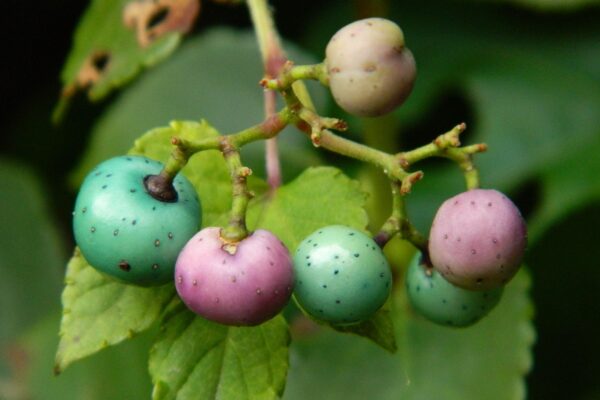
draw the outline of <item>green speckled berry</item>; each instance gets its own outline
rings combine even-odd
[[[297,249],[293,260],[296,282],[294,294],[297,301],[304,310],[317,319],[336,324],[347,324],[356,323],[369,318],[384,304],[388,297],[392,286],[392,278],[388,262],[377,244],[369,237],[357,230],[344,226],[334,225],[321,228],[310,235],[301,242]]]
[[[197,231],[201,223],[201,212],[200,203],[194,188],[186,178],[178,174],[173,183],[177,193],[177,200],[173,202],[158,201],[145,190],[144,180],[146,176],[159,173],[163,167],[162,163],[140,156],[121,156],[102,162],[85,178],[76,200],[73,222],[74,233],[76,242],[87,262],[98,270],[123,282],[146,286],[163,284],[172,280],[175,262],[180,251],[185,244]]]
[[[472,291],[455,286],[446,280],[434,269],[430,269],[430,274],[426,273],[426,269],[420,264],[421,255],[417,254],[411,262],[406,274],[406,284],[408,296],[413,308],[423,316],[435,323],[455,327],[465,327],[474,324],[490,312],[498,304],[503,291],[503,287],[485,291]]]

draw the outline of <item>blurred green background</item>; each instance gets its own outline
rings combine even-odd
[[[491,150],[477,158],[484,187],[495,187],[510,194],[528,219],[531,240],[526,260],[530,270],[537,336],[533,351],[533,365],[526,379],[528,399],[600,399],[600,272],[600,248],[596,234],[600,221],[600,8],[597,1],[554,0],[422,1],[305,1],[300,4],[283,0],[271,2],[290,57],[299,62],[318,62],[329,37],[348,21],[368,15],[383,13],[400,24],[417,61],[419,76],[411,99],[397,113],[377,123],[349,118],[352,138],[392,152],[424,144],[463,120],[469,125],[463,143],[487,142]],[[7,43],[2,63],[0,138],[0,358],[0,399],[148,399],[151,387],[146,371],[147,348],[152,332],[75,365],[58,378],[52,378],[52,362],[56,346],[63,270],[74,245],[69,225],[76,183],[91,165],[111,155],[123,153],[146,130],[174,119],[207,119],[224,133],[241,129],[262,119],[261,68],[245,7],[222,6],[206,0],[193,33],[168,60],[145,73],[125,89],[94,105],[78,95],[62,125],[53,127],[49,119],[60,90],[59,74],[71,45],[72,34],[87,4],[72,0],[48,2],[4,2],[1,28]],[[380,390],[386,379],[403,379],[377,369],[366,370],[357,363],[368,360],[348,337],[331,339],[331,332],[306,333],[296,325],[288,396],[298,399],[307,384],[316,398],[360,398],[362,392],[342,391],[359,376],[369,390]],[[372,191],[370,210],[374,227],[388,212],[387,186],[371,169],[313,149],[302,136],[289,131],[281,138],[285,179],[291,179],[307,166],[334,162]],[[446,163],[434,161],[423,164],[426,176],[409,197],[409,210],[417,226],[426,233],[435,209],[444,198],[463,189],[460,174]],[[294,368],[297,359],[312,360],[303,366],[324,370],[331,366],[305,354],[323,351],[338,365],[348,365],[350,375],[337,374],[331,383]],[[310,85],[322,115],[341,115],[324,89]],[[249,146],[244,156],[257,175],[262,175],[262,146]],[[478,380],[494,374],[497,367],[491,358],[488,371],[473,371]],[[499,399],[521,397],[522,392],[496,394]],[[447,398],[478,399],[467,391]],[[391,389],[376,398],[402,398]],[[336,359],[336,349],[355,349]],[[381,358],[376,365],[385,366],[388,361]]]

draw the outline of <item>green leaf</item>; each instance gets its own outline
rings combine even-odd
[[[392,353],[396,352],[397,348],[394,331],[394,326],[391,311],[388,306],[384,306],[373,315],[370,319],[361,322],[355,325],[345,326],[339,326],[333,325],[332,328],[339,332],[350,333],[365,337],[369,339],[386,350]]]
[[[60,330],[60,341],[56,356],[55,372],[59,373],[73,362],[130,338],[147,329],[159,318],[164,307],[174,296],[174,288],[172,284],[151,288],[142,288],[117,282],[104,276],[88,265],[77,249],[68,265],[65,280],[66,286],[62,294],[63,312]]]
[[[94,357],[76,363],[58,377],[52,376],[51,369],[55,349],[58,343],[56,331],[61,316],[56,312],[49,315],[38,323],[17,342],[12,345],[13,352],[21,358],[15,357],[15,367],[12,374],[7,376],[8,380],[0,384],[0,398],[5,399],[81,400],[128,399],[146,399],[150,397],[151,382],[147,372],[148,351],[154,332],[147,332],[134,339],[115,347],[110,348]]]
[[[264,74],[254,32],[248,31],[237,31],[222,28],[207,30],[201,36],[188,39],[171,59],[148,72],[112,103],[92,131],[90,143],[72,180],[79,183],[92,167],[103,160],[126,152],[137,137],[156,126],[163,126],[174,119],[195,121],[204,118],[224,134],[238,131],[259,123],[263,118],[263,91],[258,82]],[[289,128],[280,134],[278,140],[282,157],[286,162],[283,166],[284,177],[292,177],[308,166],[318,164],[320,158],[311,150],[312,146],[305,136]],[[242,159],[258,176],[264,172],[264,144],[262,141],[243,147]],[[284,43],[286,50],[291,58],[298,63],[314,63],[318,61],[290,43]],[[326,94],[325,88],[311,85],[311,92],[318,106],[322,104]]]
[[[58,297],[61,289],[63,267],[66,256],[63,251],[60,236],[49,213],[46,196],[39,180],[26,166],[0,158],[0,218],[3,228],[0,232],[0,313],[2,322],[0,324],[0,346],[20,333],[48,311],[59,307]]]
[[[78,90],[87,89],[90,99],[95,101],[104,98],[113,90],[131,81],[143,68],[152,66],[169,56],[176,48],[181,41],[182,33],[189,29],[195,14],[192,10],[195,0],[174,3],[166,7],[169,12],[164,20],[153,27],[149,27],[151,17],[158,14],[159,6],[142,7],[140,3],[133,0],[93,0],[81,20],[74,37],[74,44],[69,54],[62,72],[61,77],[64,86],[63,93],[57,112],[61,113],[72,95]],[[157,25],[163,25],[168,28],[146,44],[140,41],[140,35],[145,36],[150,29],[156,32],[162,28]],[[185,11],[184,21],[173,21],[183,15],[175,11]],[[127,27],[127,19],[138,21]],[[143,14],[152,8],[156,8],[145,15]],[[136,28],[136,24],[147,24]],[[183,10],[184,6],[190,8]]]
[[[544,171],[541,178],[542,186],[541,204],[532,217],[529,227],[529,237],[535,240],[539,239],[550,226],[576,210],[600,198],[600,183],[597,178],[600,170],[600,159],[598,155],[600,151],[600,134],[598,139],[592,144],[581,151],[573,154],[562,162],[559,167]]]
[[[531,347],[535,339],[535,332],[531,321],[533,314],[533,307],[527,295],[530,285],[530,278],[526,271],[521,271],[507,287],[499,305],[491,314],[473,327],[461,330],[441,327],[427,321],[420,317],[413,315],[406,321],[404,339],[409,344],[406,348],[405,363],[407,376],[410,381],[407,392],[407,399],[424,399],[443,398],[448,400],[487,399],[491,400],[524,399],[526,394],[525,383],[523,379],[532,366]]]
[[[253,228],[262,228],[270,230],[282,240],[291,252],[295,251],[298,244],[307,236],[319,228],[327,225],[341,224],[364,231],[368,221],[364,206],[366,199],[366,194],[360,190],[358,182],[349,178],[336,168],[330,167],[314,167],[306,170],[292,182],[279,188],[274,195],[266,194],[256,202],[252,203],[248,213],[248,225]]]
[[[257,327],[229,327],[213,323],[198,317],[181,305],[178,310],[173,312],[164,320],[161,332],[150,354],[149,369],[155,386],[152,399],[231,399],[275,399],[279,397],[284,388],[288,361],[289,334],[285,320],[279,316]]]
[[[412,313],[401,291],[392,309],[396,326],[396,336],[399,348],[395,356],[387,353],[367,342],[348,336],[335,335],[325,330],[309,333],[298,332],[290,350],[293,362],[290,371],[284,399],[326,398],[330,400],[342,399],[346,400],[371,398],[396,400],[400,398],[410,400],[418,399],[471,400],[488,399],[493,400],[522,399],[526,395],[523,378],[531,367],[532,359],[530,351],[535,335],[531,322],[532,306],[527,294],[531,279],[523,270],[506,288],[499,306],[487,317],[473,327],[460,329],[437,326]]]

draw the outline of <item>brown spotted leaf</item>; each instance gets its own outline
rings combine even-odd
[[[63,68],[61,77],[63,88],[60,100],[54,115],[55,121],[63,117],[71,97],[80,91],[87,91],[88,96],[93,102],[102,99],[114,89],[124,85],[133,79],[143,68],[151,66],[164,59],[173,52],[180,42],[182,35],[191,29],[200,9],[200,0],[93,0],[82,19],[75,33],[74,44]]]

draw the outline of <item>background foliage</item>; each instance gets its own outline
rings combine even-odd
[[[511,194],[528,218],[532,240],[527,257],[530,274],[521,274],[509,288],[511,293],[496,312],[472,330],[462,332],[434,327],[399,310],[404,316],[396,321],[399,353],[393,357],[364,340],[323,330],[295,319],[286,398],[360,398],[376,392],[379,398],[433,398],[437,392],[454,399],[523,398],[526,389],[530,398],[600,399],[600,363],[598,291],[600,287],[597,263],[600,253],[594,234],[600,221],[600,44],[600,9],[590,0],[469,1],[389,2],[388,16],[400,23],[418,63],[419,75],[413,95],[403,108],[386,120],[386,135],[379,124],[349,118],[353,138],[389,150],[419,146],[464,119],[469,127],[463,142],[486,141],[491,151],[477,158],[485,187],[496,187]],[[205,1],[195,31],[169,59],[145,73],[122,92],[114,93],[99,104],[90,105],[83,96],[77,97],[63,125],[52,128],[49,117],[59,92],[58,74],[70,48],[72,34],[86,4],[63,0],[36,4],[11,1],[3,14],[4,35],[19,46],[3,65],[0,171],[0,219],[5,227],[0,236],[0,399],[149,398],[151,383],[147,372],[148,348],[154,341],[157,328],[70,367],[57,379],[51,376],[57,337],[62,278],[73,244],[70,232],[70,214],[76,184],[91,165],[108,156],[125,152],[144,131],[175,119],[205,119],[225,133],[251,125],[262,117],[261,91],[256,84],[262,73],[245,7],[231,8]],[[329,36],[344,24],[377,8],[384,2],[306,1],[299,11],[292,2],[274,1],[277,22],[291,57],[300,62],[318,61]],[[334,162],[371,192],[368,210],[374,227],[387,215],[387,188],[370,169],[312,149],[305,139],[289,129],[282,137],[286,181],[294,179],[305,167]],[[410,215],[425,232],[441,199],[462,189],[460,174],[439,161],[424,164],[426,176],[408,200]],[[325,91],[312,88],[321,114],[340,115]],[[524,295],[529,284],[535,308],[536,343],[531,356],[527,350],[534,337],[526,322],[532,311]],[[262,160],[260,145],[246,149],[245,158],[260,177]],[[406,251],[401,248],[390,254],[397,269],[405,265]],[[407,378],[432,375],[443,377],[448,369],[455,370],[452,381]],[[525,382],[519,376],[534,364]]]

